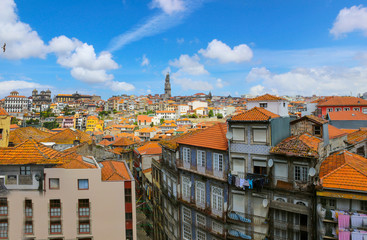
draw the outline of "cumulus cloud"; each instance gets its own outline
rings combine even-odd
[[[264,92],[264,86],[260,85],[257,85],[250,88],[250,94],[255,95],[262,95]]]
[[[135,89],[134,85],[124,82],[115,81],[111,81],[106,84],[110,87],[110,89],[117,92],[126,91],[131,91]]]
[[[198,52],[204,56],[204,57],[212,59],[217,59],[221,62],[224,63],[228,63],[233,62],[238,63],[242,62],[249,61],[253,58],[253,53],[251,49],[245,44],[241,44],[237,46],[235,46],[232,50],[229,46],[222,42],[216,39],[213,39],[208,45],[206,49],[202,49]]]
[[[8,95],[11,91],[15,90],[20,91],[26,91],[26,90],[30,91],[34,89],[35,88],[51,88],[50,86],[44,85],[39,84],[31,81],[17,80],[10,80],[6,81],[0,81],[0,87],[1,85],[0,91],[0,95],[3,96]]]
[[[145,54],[144,54],[142,58],[141,66],[148,66],[150,63],[149,59],[147,58]]]
[[[16,5],[14,0],[0,0],[0,37],[1,41],[6,43],[6,52],[0,56],[9,59],[18,59],[35,57],[40,58],[45,58],[47,51],[46,47],[36,31],[32,30],[32,29],[28,24],[21,22],[16,12]]]
[[[332,34],[336,37],[338,37],[344,34],[356,31],[360,31],[366,35],[367,37],[367,8],[366,8],[361,5],[357,6],[353,6],[350,8],[345,8],[340,11],[336,19],[330,32]]]
[[[173,81],[173,83],[178,85],[184,90],[191,90],[204,91],[208,91],[213,90],[213,85],[206,81],[197,80],[193,80],[190,78],[182,78],[172,77]]]
[[[271,75],[270,71],[264,67],[260,67],[262,68],[252,68],[248,75],[247,74],[246,81],[249,82],[253,82],[259,79],[260,78],[265,79],[269,79],[269,78]]]
[[[218,78],[216,81],[216,87],[219,88],[223,88],[223,87],[225,83],[222,79]]]
[[[317,68],[297,68],[288,72],[276,74],[265,71],[263,75],[259,74],[252,80],[260,82],[260,84],[251,89],[254,92],[261,90],[263,91],[281,94],[300,95],[310,95],[314,94],[321,95],[341,95],[350,94],[350,90],[354,93],[367,92],[367,86],[365,82],[367,78],[367,68],[363,67],[344,68],[336,67],[319,67]],[[264,90],[260,88],[264,86]]]
[[[179,58],[169,62],[170,65],[175,67],[180,69],[179,70],[178,72],[186,73],[192,75],[197,75],[208,74],[208,73],[207,69],[206,71],[203,65],[199,63],[200,58],[199,57],[198,55],[195,55],[191,57],[188,55],[181,55]]]
[[[184,11],[185,10],[185,6],[183,0],[153,0],[151,3],[151,7],[154,8],[161,8],[165,13],[170,15],[176,12]]]

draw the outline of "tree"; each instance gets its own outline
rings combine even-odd
[[[43,127],[44,127],[51,130],[51,129],[58,128],[59,126],[59,124],[55,121],[51,122],[45,122],[43,123]]]
[[[152,127],[154,127],[154,123],[152,121],[150,125]]]
[[[219,113],[216,115],[218,119],[222,119],[223,117],[224,116],[220,113]]]
[[[208,114],[209,118],[213,117],[214,115],[213,110],[210,110]]]
[[[161,118],[160,121],[161,126],[164,122],[166,120],[162,118]]]
[[[13,117],[11,119],[11,124],[18,124],[18,120],[19,121],[17,118]]]

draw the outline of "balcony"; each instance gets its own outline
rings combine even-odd
[[[238,188],[242,190],[245,188],[250,189],[254,189],[258,191],[258,192],[262,190],[262,188],[269,185],[269,180],[267,175],[251,173],[247,173],[237,172],[237,174],[235,175],[230,175],[228,178],[228,183],[232,186]]]
[[[228,232],[229,236],[234,237],[234,239],[249,239],[249,240],[253,239],[252,236],[246,234],[240,231],[234,229],[230,229]]]
[[[177,168],[184,170],[200,175],[210,178],[220,181],[227,181],[227,173],[224,171],[218,171],[208,170],[207,168],[201,167],[197,167],[192,165],[188,162],[181,160],[183,159],[178,159],[177,162]]]
[[[32,175],[19,175],[19,185],[32,185],[33,183]]]

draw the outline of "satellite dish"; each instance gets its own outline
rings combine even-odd
[[[35,176],[35,179],[38,181],[42,180],[41,179],[41,175],[37,173]]]
[[[274,163],[272,159],[269,159],[268,162],[268,166],[271,167],[272,167]]]
[[[265,209],[267,207],[269,202],[268,199],[263,199],[263,200],[262,204]]]
[[[314,175],[315,177],[316,172],[315,168],[310,168],[309,171],[309,176],[313,177]]]
[[[230,140],[234,137],[233,136],[232,132],[227,132],[226,137],[229,141]]]

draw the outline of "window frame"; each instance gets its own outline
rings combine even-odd
[[[197,167],[206,168],[206,151],[202,150],[197,150]]]
[[[8,212],[9,208],[8,199],[6,198],[0,198],[0,216],[8,216]]]
[[[205,207],[206,203],[205,199],[206,193],[205,195],[206,186],[205,182],[200,181],[196,181],[195,184],[195,200],[196,204],[201,205]]]
[[[78,199],[78,216],[81,217],[89,217],[90,215],[90,203],[89,199]],[[84,213],[86,214],[83,214]]]
[[[213,170],[217,172],[224,172],[223,165],[224,167],[224,158],[223,154],[215,153],[213,153]]]
[[[89,190],[89,179],[78,179],[78,190]],[[82,181],[86,181],[87,185],[87,187],[82,187],[81,189],[81,185]]]
[[[52,190],[59,190],[60,188],[60,179],[58,178],[49,178],[49,189]],[[57,180],[57,187],[51,187],[51,182],[55,180]]]
[[[310,179],[309,178],[308,174],[309,170],[308,166],[304,166],[296,165],[294,167],[294,180],[297,181],[302,182],[306,182]],[[299,170],[296,169],[299,168]],[[297,176],[298,175],[300,176]]]
[[[215,186],[211,186],[211,208],[216,211],[223,213],[224,209],[223,205],[224,203],[223,188],[222,188]],[[220,191],[220,195],[219,193]]]
[[[50,235],[57,235],[62,234],[62,222],[61,220],[57,220],[55,221],[50,221]],[[61,231],[55,231],[55,229],[58,230],[58,229]]]

